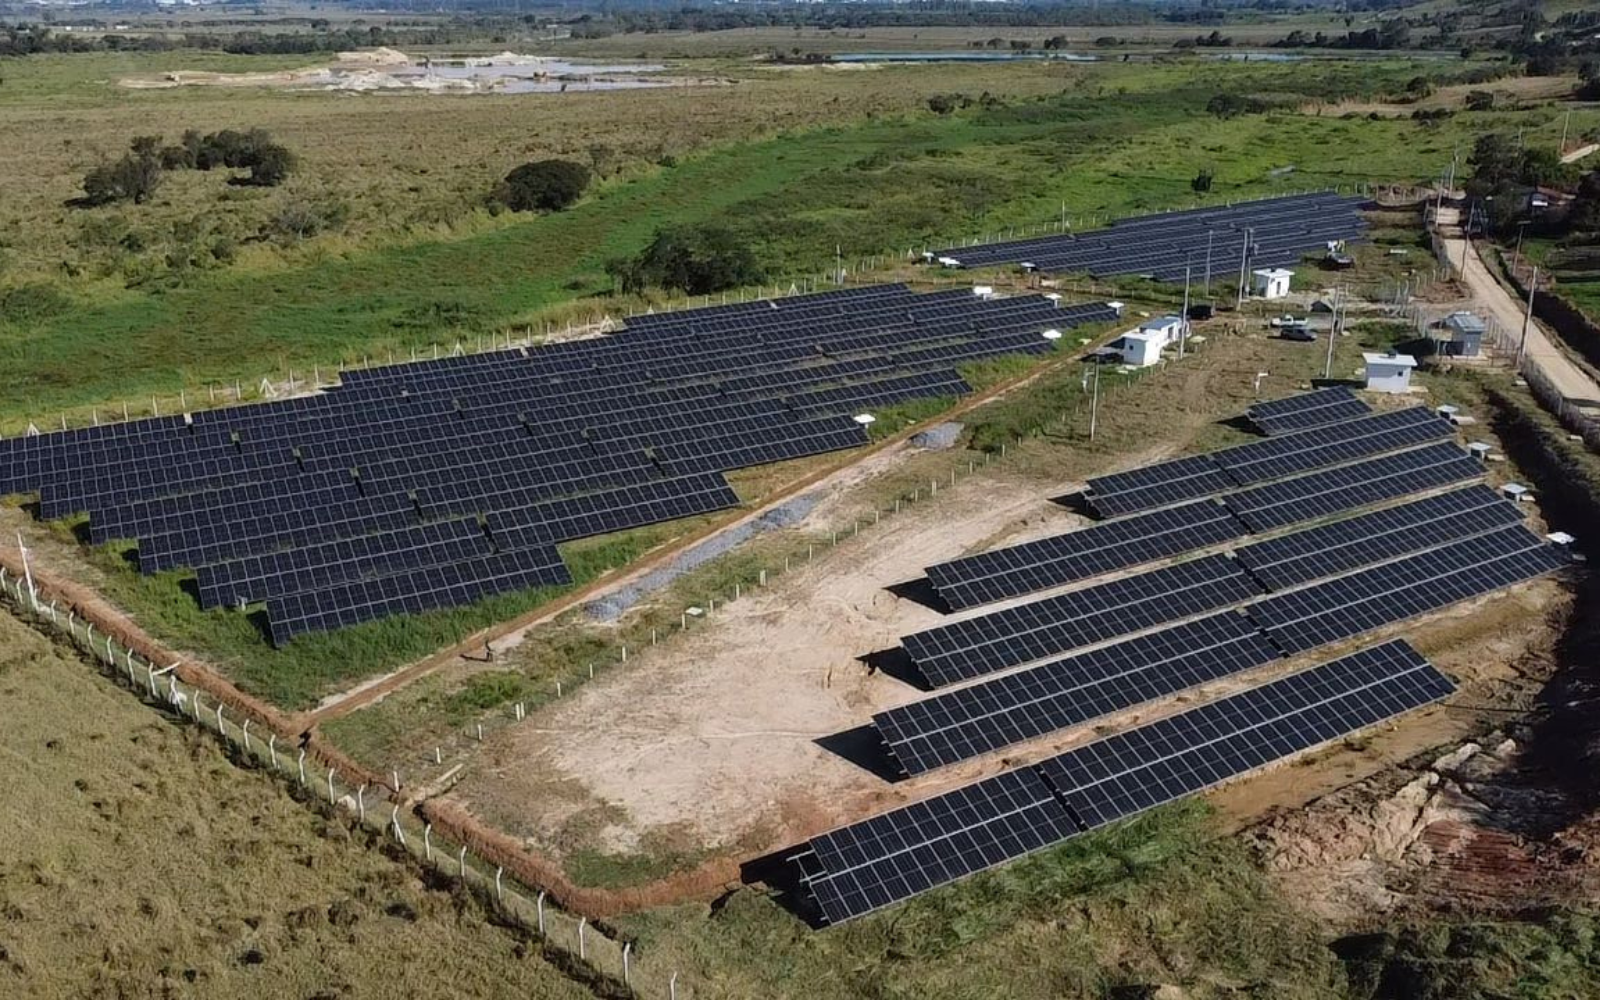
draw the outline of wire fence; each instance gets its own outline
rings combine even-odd
[[[231,748],[235,763],[266,771],[294,786],[303,800],[408,852],[414,862],[437,874],[458,879],[490,912],[532,934],[558,963],[574,963],[621,995],[672,1000],[693,996],[689,984],[677,971],[660,968],[630,940],[555,907],[543,893],[517,883],[504,868],[481,859],[464,845],[451,841],[389,799],[389,789],[352,783],[303,745],[291,744],[272,731],[251,730],[257,721],[230,713],[220,700],[208,704],[200,687],[182,682],[174,665],[157,666],[69,610],[64,612],[34,581],[9,574],[0,566],[0,594],[20,617],[63,635],[103,667],[106,673],[150,705],[215,735]]]

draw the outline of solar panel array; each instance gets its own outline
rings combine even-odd
[[[955,622],[904,637],[901,644],[921,674],[933,687],[941,686],[1043,658],[1065,654],[1079,648],[1243,602],[1262,593],[1260,588],[1231,558],[1215,554],[1080,589],[1065,594]]]
[[[1434,611],[1559,569],[1566,563],[1562,554],[1521,525],[1513,525],[1256,602],[1246,609],[1282,649],[1294,654]]]
[[[1233,554],[1257,580],[1272,591],[1279,591],[1466,537],[1523,522],[1522,512],[1487,486],[1479,484],[1240,547]]]
[[[1115,318],[1108,305],[1061,307],[1040,296],[983,300],[966,290],[917,295],[901,285],[886,285],[633,318],[620,333],[586,340],[345,372],[337,389],[289,400],[0,441],[0,494],[38,492],[43,519],[88,512],[90,540],[136,539],[141,572],[195,568],[204,607],[266,600],[272,641],[403,611],[450,606],[508,590],[568,582],[568,572],[553,552],[562,542],[730,507],[738,500],[722,476],[729,470],[858,446],[869,440],[854,414],[901,400],[969,392],[954,366],[971,360],[1050,350],[1044,331]]]
[[[1047,589],[1238,538],[1246,531],[1225,506],[1208,500],[1086,527],[1075,531],[927,567],[928,579],[949,608],[959,610]]]
[[[1454,690],[1452,684],[1405,643],[1399,641],[1362,651],[1265,685],[1073,750],[1035,766],[1014,770],[814,838],[794,860],[823,920],[836,924],[1062,841],[1079,833],[1195,792],[1440,699]]]
[[[894,757],[908,774],[915,775],[1013,745],[1274,661],[1282,655],[1249,619],[1236,612],[1226,611],[942,694],[873,715],[873,722]]]
[[[1324,253],[1329,242],[1362,240],[1366,233],[1359,200],[1329,191],[1121,220],[1106,228],[1078,235],[1062,234],[1008,242],[948,248],[930,252],[932,258],[952,260],[967,268],[1029,263],[1042,272],[1083,273],[1099,277],[1135,275],[1166,281],[1183,281],[1187,264],[1198,282],[1209,258],[1213,275],[1234,275],[1243,257],[1251,269],[1297,265],[1309,253]]]
[[[1416,409],[1305,426],[1249,445],[1098,479],[1096,490],[1110,497],[1165,488],[1175,497],[1223,479],[1222,495],[1107,522],[1062,535],[930,567],[929,579],[954,607],[1013,597],[1297,522],[1339,517],[1303,530],[952,623],[904,638],[905,651],[933,686],[979,680],[872,717],[889,751],[912,776],[1100,719],[1560,569],[1567,559],[1523,525],[1520,510],[1480,483],[1361,513],[1361,508],[1481,477],[1481,467],[1445,439],[1450,425]],[[1111,823],[1431,702],[1454,688],[1405,642],[1393,641],[1091,743],[1043,761],[815,839],[795,859],[823,920],[839,922],[1032,851],[1074,833]],[[1258,418],[1270,424],[1320,409],[1345,409],[1335,392],[1267,406]],[[1204,532],[1215,522],[1230,525],[1217,542]]]
[[[1454,691],[1454,685],[1405,642],[1395,640],[1082,747],[1042,762],[1040,769],[1084,827],[1092,829],[1219,784],[1231,778],[1436,701]]]
[[[1265,433],[1271,436],[1293,433],[1364,416],[1371,412],[1370,407],[1358,398],[1347,388],[1339,386],[1319,390],[1288,398],[1253,405],[1246,410],[1247,418]]]
[[[1447,439],[1454,434],[1454,425],[1421,407],[1412,407],[1311,428],[1295,433],[1090,480],[1087,500],[1099,515],[1110,517],[1149,510],[1220,493],[1225,493],[1292,476]],[[1244,522],[1254,530],[1263,530],[1246,518]]]

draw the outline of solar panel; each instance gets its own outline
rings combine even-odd
[[[1206,556],[906,636],[901,643],[929,684],[939,686],[1051,656],[1241,602],[1259,594],[1259,590],[1231,559],[1224,556]]]
[[[1228,611],[935,696],[874,715],[874,724],[904,771],[913,775],[965,760],[1271,662],[1280,656],[1276,649],[1243,615]]]
[[[346,583],[325,589],[271,597],[266,604],[271,644],[280,648],[297,636],[310,632],[336,629],[400,613],[414,613],[469,604],[484,597],[539,586],[552,586],[571,583],[570,575],[553,548],[545,547],[478,557],[457,563]]]
[[[1454,426],[1420,406],[1333,424],[1299,433],[1213,452],[1211,456],[1237,485],[1245,486],[1282,478],[1302,472],[1451,437],[1454,433]]]
[[[1223,500],[1251,531],[1260,533],[1420,492],[1480,478],[1483,467],[1450,442],[1442,443],[1326,470],[1229,494]]]
[[[1087,497],[1090,506],[1102,517],[1113,517],[1155,509],[1218,494],[1233,488],[1235,484],[1221,469],[1108,494],[1092,493]]]
[[[1319,407],[1295,411],[1276,416],[1261,416],[1251,410],[1249,417],[1262,431],[1271,436],[1292,434],[1347,420],[1360,418],[1372,412],[1366,403],[1351,396]]]
[[[1247,415],[1253,420],[1260,418],[1274,419],[1293,414],[1345,403],[1357,399],[1348,387],[1334,386],[1279,399],[1254,403],[1247,408]]]
[[[1368,565],[1522,522],[1522,513],[1487,486],[1480,485],[1441,494],[1241,547],[1233,553],[1249,572],[1272,592]]]
[[[1253,268],[1297,265],[1305,254],[1324,252],[1329,241],[1363,239],[1366,229],[1360,213],[1361,201],[1331,192],[1322,192],[1120,220],[1105,229],[1050,235],[1008,242],[951,247],[931,252],[930,258],[972,268],[1025,262],[1046,273],[1083,273],[1096,276],[1143,275],[1162,281],[1184,280],[1187,265],[1213,254],[1217,260],[1248,259]]]
[[[1237,538],[1245,531],[1224,507],[1210,500],[1138,516],[1110,521],[1062,534],[927,567],[928,579],[949,607],[958,610],[1054,587]]]
[[[1454,690],[1453,685],[1405,642],[1395,641],[1361,651],[1271,683],[1087,745],[1044,762],[1039,768],[1085,828],[1095,828],[1190,794],[1443,698]]]
[[[1565,567],[1565,556],[1521,526],[1511,526],[1253,603],[1245,609],[1283,649],[1293,654],[1425,614]]]
[[[1032,771],[1009,772],[811,839],[809,846],[822,872],[807,882],[825,920],[834,925],[1031,852],[1069,837],[1076,831],[1070,818],[1047,786]]]
[[[1119,493],[1216,473],[1220,467],[1207,455],[1184,457],[1150,465],[1124,472],[1090,479],[1088,483],[1090,495],[1097,496]]]
[[[1406,644],[1395,640],[1061,754],[1036,767],[1014,770],[811,839],[799,861],[807,888],[827,922],[837,924],[1107,824],[1230,779],[1443,698],[1454,690],[1453,684]]]

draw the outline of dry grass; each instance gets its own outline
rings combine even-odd
[[[383,240],[440,238],[511,223],[512,218],[492,219],[480,207],[492,183],[519,163],[553,156],[592,162],[599,146],[605,172],[620,180],[637,175],[664,159],[727,143],[922,109],[929,92],[944,89],[1023,96],[1060,92],[1067,67],[905,67],[865,73],[778,74],[748,69],[735,78],[714,67],[690,67],[681,75],[721,81],[703,86],[643,91],[482,96],[297,92],[197,88],[127,91],[114,85],[121,77],[189,68],[275,69],[316,60],[280,57],[218,63],[215,56],[171,53],[30,58],[6,67],[5,89],[22,98],[0,105],[0,132],[29,138],[0,148],[0,229],[10,234],[2,274],[60,276],[64,268],[87,276],[121,269],[130,251],[118,242],[131,232],[140,244],[170,241],[173,226],[191,223],[238,242],[242,263],[265,268],[297,256],[280,245],[253,243],[254,233],[287,205],[340,206],[350,214],[338,238],[317,240],[317,254],[333,256]],[[229,189],[216,173],[170,172],[152,204],[134,208],[70,209],[84,172],[101,158],[120,155],[134,136],[159,133],[174,141],[185,129],[266,128],[300,156],[300,171],[280,190]]]
[[[10,616],[0,612],[0,700],[8,710],[0,738],[6,790],[0,821],[0,994],[8,998],[113,997],[386,997],[412,995],[426,981],[427,995],[486,998],[578,998],[592,995],[537,957],[537,947],[488,922],[472,900],[425,888],[416,875],[289,797],[283,786],[264,776],[235,769],[211,740],[163,719]]]

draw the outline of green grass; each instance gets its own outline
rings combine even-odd
[[[1541,286],[1554,291],[1581,311],[1593,322],[1600,324],[1600,245],[1530,239],[1523,242],[1523,257],[1541,267]],[[1554,285],[1548,285],[1553,277]]]
[[[950,238],[1073,215],[1119,213],[1191,203],[1189,181],[1201,165],[1217,174],[1211,200],[1370,180],[1415,180],[1432,176],[1467,129],[1455,122],[1427,131],[1407,122],[1352,121],[1284,113],[1220,122],[1200,110],[1209,94],[1221,89],[1336,95],[1380,89],[1426,66],[1384,62],[1285,69],[1259,66],[1109,67],[1070,79],[1060,95],[941,118],[923,115],[867,121],[727,146],[603,189],[571,210],[459,238],[329,255],[315,263],[270,273],[237,270],[201,275],[187,286],[131,292],[33,321],[0,325],[0,363],[23,373],[0,404],[0,428],[16,430],[30,418],[189,388],[298,372],[470,337],[610,287],[602,265],[641,246],[660,225],[716,220],[748,237],[774,274],[796,275],[824,269],[836,246],[851,256],[914,248]],[[1273,180],[1267,172],[1285,165],[1296,171]]]
[[[687,905],[622,919],[619,923],[659,959],[699,971],[703,997],[903,998],[934,997],[967,1000],[1145,996],[1138,988],[1180,984],[1193,999],[1225,995],[1293,1000],[1337,996],[1339,970],[1314,925],[1274,892],[1237,844],[1209,840],[1203,804],[1194,801],[1147,814],[1124,826],[1084,837],[837,928],[814,932],[762,893],[741,889],[712,909]]]

